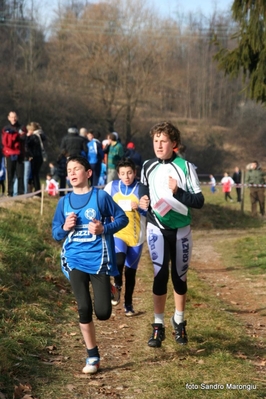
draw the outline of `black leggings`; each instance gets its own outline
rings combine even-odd
[[[100,320],[106,320],[110,318],[112,310],[111,299],[110,280],[110,276],[103,274],[89,274],[75,269],[70,272],[70,283],[76,299],[78,305],[79,321],[82,324],[87,324],[92,321],[93,305],[89,287],[90,281],[92,286],[94,299],[94,309],[96,317]]]
[[[187,281],[181,279],[182,275],[186,274],[188,269],[189,259],[187,256],[187,248],[192,245],[191,239],[185,237],[182,239],[177,240],[177,230],[167,230],[165,229],[161,231],[163,239],[163,261],[161,265],[157,264],[160,266],[158,273],[155,275],[153,285],[153,293],[156,295],[165,295],[167,292],[167,285],[169,277],[169,261],[171,261],[171,276],[174,289],[176,293],[180,295],[184,295],[187,291]],[[179,254],[179,261],[177,261],[177,251]],[[177,265],[180,268],[177,272]],[[158,242],[161,240],[159,236]]]
[[[125,267],[125,297],[124,295],[125,306],[129,306],[132,305],[134,288],[135,288],[136,270],[137,269],[130,268],[126,266]],[[126,256],[127,255],[121,252],[116,254],[116,258],[118,270],[120,274],[117,276],[115,276],[115,285],[119,287],[122,287],[123,281],[123,272]]]

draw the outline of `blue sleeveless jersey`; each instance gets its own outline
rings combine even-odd
[[[101,221],[104,225],[104,221],[98,203],[98,189],[94,188],[88,198],[88,201],[86,205],[78,208],[72,206],[70,198],[71,194],[67,194],[64,198],[64,216],[66,217],[73,212],[77,215],[77,223],[74,230],[69,233],[63,244],[61,255],[61,264],[62,270],[66,277],[69,278],[69,273],[73,268],[91,274],[95,274],[104,273],[113,276],[118,274],[115,257],[114,242],[113,235],[109,234],[95,235],[91,234],[88,229],[88,223],[94,218]]]

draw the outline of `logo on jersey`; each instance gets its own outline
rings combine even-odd
[[[87,219],[90,220],[94,219],[96,216],[96,211],[92,208],[90,208],[86,210],[84,214]]]

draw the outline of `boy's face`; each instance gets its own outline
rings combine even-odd
[[[136,176],[136,171],[135,173],[131,167],[120,167],[119,169],[118,176],[124,184],[128,186],[133,183],[134,180]]]
[[[79,163],[75,161],[70,161],[67,166],[67,175],[71,185],[75,188],[82,188],[88,186],[88,180],[91,176],[92,174],[92,170],[90,169],[86,172],[84,166]]]
[[[167,135],[163,133],[155,133],[153,137],[153,144],[154,150],[156,157],[163,160],[170,159],[172,156],[173,150],[176,146],[176,142],[172,142],[168,136],[169,135]]]

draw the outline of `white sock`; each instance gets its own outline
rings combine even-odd
[[[174,321],[178,324],[182,323],[184,320],[184,311],[179,311],[175,310],[174,319]]]
[[[157,324],[162,324],[164,327],[164,313],[160,313],[162,314],[154,314],[154,323]]]

